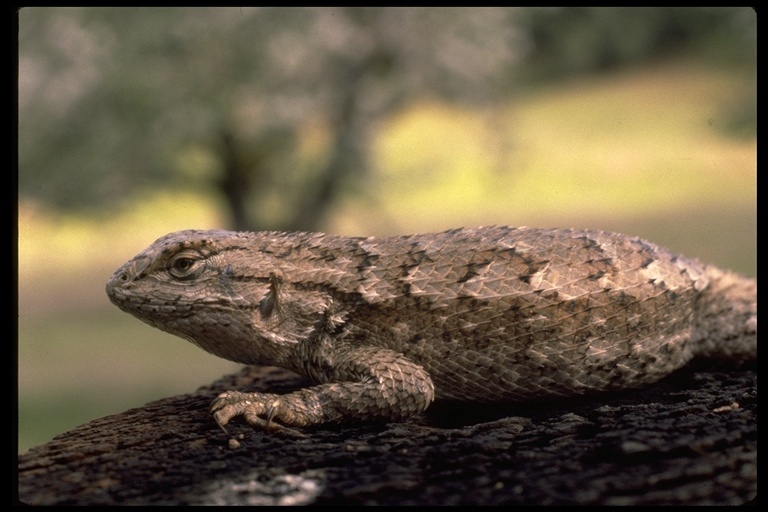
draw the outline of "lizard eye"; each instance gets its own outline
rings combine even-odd
[[[167,266],[168,272],[174,277],[180,279],[191,279],[199,276],[205,267],[205,261],[203,256],[199,253],[195,251],[186,251],[178,254],[169,259]]]
[[[173,266],[176,270],[184,272],[188,271],[192,266],[195,262],[190,258],[180,258],[175,260]]]

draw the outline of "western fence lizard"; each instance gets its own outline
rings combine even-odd
[[[512,402],[639,386],[656,381],[698,356],[749,359],[756,357],[757,317],[756,281],[676,255],[644,240],[606,232],[502,227],[488,227],[388,238],[351,238],[314,233],[183,231],[165,235],[115,272],[106,287],[113,303],[149,324],[189,340],[213,354],[241,363],[284,367],[308,378],[317,385],[285,395],[230,391],[220,395],[211,407],[221,427],[238,415],[254,426],[303,426],[350,421],[400,420],[425,410],[435,397],[476,402]]]

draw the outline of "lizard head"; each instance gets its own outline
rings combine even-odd
[[[297,343],[309,336],[326,315],[329,299],[324,293],[303,290],[299,293],[284,285],[279,257],[270,244],[279,234],[187,230],[166,235],[119,268],[108,281],[106,291],[112,302],[148,324],[184,338],[221,357],[246,364],[280,364]]]

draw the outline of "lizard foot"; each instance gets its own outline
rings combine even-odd
[[[210,410],[219,426],[226,432],[225,427],[233,417],[242,416],[249,425],[270,432],[278,432],[304,436],[299,432],[273,420],[275,420],[283,405],[280,395],[257,393],[245,393],[234,391],[226,391],[218,396],[212,403]]]

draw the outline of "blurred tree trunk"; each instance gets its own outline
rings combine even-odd
[[[239,231],[248,230],[250,226],[246,205],[250,194],[251,183],[258,180],[259,165],[249,166],[238,149],[231,133],[225,130],[222,135],[221,158],[224,176],[217,183],[227,202],[232,218],[232,228]],[[255,180],[250,179],[253,172]]]
[[[332,142],[327,161],[313,179],[306,179],[292,206],[292,214],[276,228],[289,231],[321,231],[330,212],[338,200],[344,188],[367,173],[369,166],[367,155],[369,118],[379,115],[378,111],[368,112],[364,107],[365,83],[372,73],[386,73],[391,57],[381,51],[377,51],[361,61],[343,66],[336,79],[338,96],[335,114],[330,120],[329,128],[332,132]],[[275,175],[289,170],[276,167],[275,162],[281,162],[279,156],[286,153],[286,147],[294,141],[295,133],[290,130],[268,131],[256,140],[251,139],[247,148],[239,144],[232,131],[224,128],[221,133],[222,140],[220,157],[223,164],[223,177],[216,183],[228,205],[235,230],[263,230],[269,223],[259,215],[257,208],[248,208],[249,203],[258,202],[262,191],[272,189]],[[395,96],[385,107],[389,111],[402,100]],[[290,165],[282,161],[278,166]]]
[[[296,214],[286,225],[287,230],[316,231],[321,229],[332,207],[346,184],[356,173],[358,178],[366,173],[368,166],[365,149],[366,143],[364,115],[359,107],[361,92],[361,82],[367,71],[367,65],[364,61],[360,66],[354,66],[347,70],[339,81],[339,89],[342,95],[338,114],[334,120],[335,138],[327,164],[319,175],[317,181],[305,188],[302,199],[298,204]]]
[[[337,113],[331,120],[330,129],[333,133],[333,140],[327,161],[315,178],[306,181],[293,206],[293,215],[279,225],[278,229],[290,231],[317,231],[322,229],[329,213],[348,182],[365,174],[368,166],[365,149],[367,144],[365,129],[367,120],[359,105],[364,91],[361,84],[372,63],[370,58],[355,65],[348,65],[337,79],[339,97]],[[236,230],[263,230],[269,223],[259,216],[257,209],[248,207],[249,203],[259,201],[260,191],[272,188],[273,173],[288,172],[284,169],[273,169],[273,164],[285,150],[293,136],[280,131],[276,132],[268,131],[256,140],[251,139],[246,147],[239,143],[231,129],[223,129],[221,133],[220,158],[223,165],[223,175],[215,184],[225,198],[232,220],[232,228]]]

